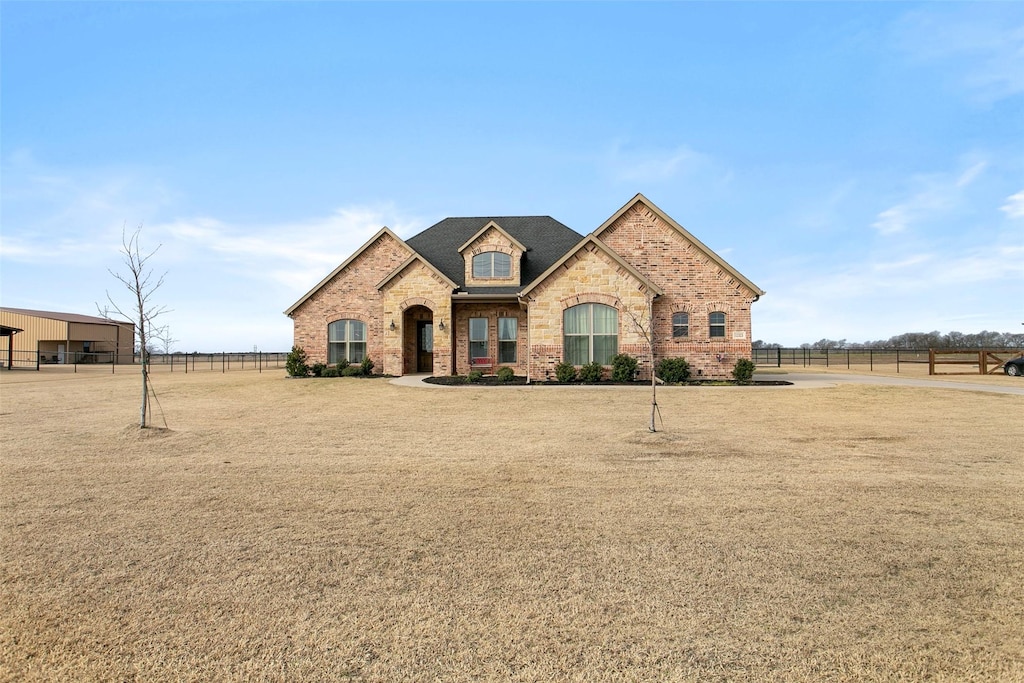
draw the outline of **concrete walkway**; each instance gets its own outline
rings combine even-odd
[[[753,387],[760,390],[780,390],[827,388],[845,384],[864,384],[946,389],[1008,394],[1024,396],[1024,379],[1020,379],[1020,387],[976,382],[952,381],[938,379],[906,378],[866,374],[851,374],[809,373],[800,372],[796,373],[776,373],[760,375],[759,379],[793,382],[788,386],[771,386]],[[426,383],[424,379],[430,376],[429,372],[401,376],[390,380],[392,384],[402,386],[441,389],[453,389],[459,387]]]
[[[402,386],[436,388],[452,388],[445,385],[429,384],[422,380],[432,375],[429,373],[417,373],[415,374],[409,374],[394,378],[390,380],[391,384]]]

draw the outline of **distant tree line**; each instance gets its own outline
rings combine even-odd
[[[986,348],[1024,348],[1024,333],[1005,333],[985,331],[967,334],[955,331],[944,334],[938,331],[930,332],[911,332],[893,336],[886,340],[880,340],[860,342],[849,342],[845,339],[835,340],[824,338],[812,343],[803,343],[797,348],[822,350],[855,349],[955,349]],[[752,343],[753,349],[774,348],[783,348],[780,344],[757,340]]]

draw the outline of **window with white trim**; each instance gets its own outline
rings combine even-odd
[[[516,363],[517,353],[517,334],[518,318],[498,317],[498,362],[503,364],[508,363]]]
[[[501,252],[485,252],[472,257],[472,273],[474,278],[510,278],[512,274],[511,269],[511,256]]]
[[[487,318],[469,318],[469,352],[470,360],[477,358],[488,358],[488,322]]]
[[[709,336],[712,338],[725,338],[726,334],[726,316],[724,312],[717,311],[709,313]]]
[[[361,363],[366,356],[366,324],[360,321],[351,319],[345,319],[332,322],[328,325],[328,363],[334,364],[344,359],[351,363]]]
[[[684,338],[689,336],[689,315],[685,312],[673,313],[672,320],[672,334],[673,338]]]
[[[563,314],[563,345],[565,362],[575,365],[583,365],[595,361],[603,365],[610,365],[612,357],[618,352],[618,314],[616,309],[610,306],[594,303],[579,305],[566,309]]]

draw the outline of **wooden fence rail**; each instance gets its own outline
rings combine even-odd
[[[984,349],[930,349],[929,354],[929,375],[952,375],[995,374],[1003,369],[1005,362],[1020,355],[1020,351]],[[972,366],[976,368],[970,371],[951,371],[941,372],[937,370],[937,366]]]

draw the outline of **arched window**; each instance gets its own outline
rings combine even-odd
[[[689,314],[685,312],[679,312],[672,315],[672,334],[673,338],[689,337]]]
[[[589,303],[579,305],[566,309],[563,314],[564,352],[565,362],[575,365],[583,365],[595,361],[603,365],[610,365],[612,357],[618,352],[618,314],[615,308],[603,304]]]
[[[726,334],[726,316],[724,312],[717,311],[709,313],[709,336],[712,338],[725,338]]]
[[[474,256],[472,262],[473,278],[507,278],[511,277],[511,257],[507,254],[500,252],[485,252]]]
[[[361,363],[366,356],[366,324],[357,320],[339,320],[329,323],[328,328],[328,363],[333,364],[345,359],[351,363]]]

